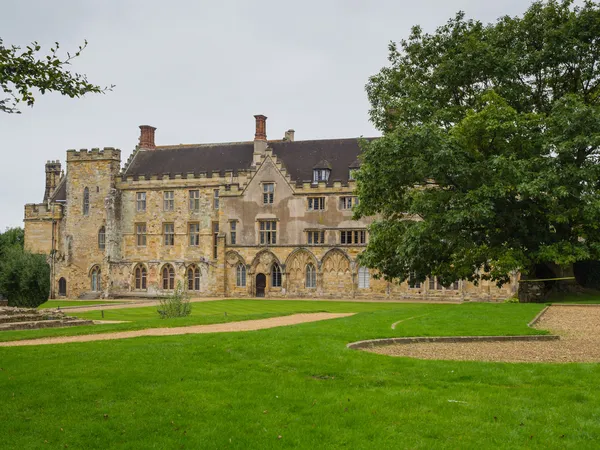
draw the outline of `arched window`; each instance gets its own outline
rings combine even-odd
[[[316,270],[315,266],[311,263],[308,263],[306,267],[306,280],[305,287],[308,288],[315,288],[316,286]]]
[[[88,187],[84,187],[83,198],[83,203],[82,207],[83,215],[87,216],[89,213],[89,191]]]
[[[358,274],[358,285],[359,289],[368,289],[370,285],[370,276],[368,268],[364,267],[359,267]]]
[[[239,287],[246,287],[246,268],[244,264],[240,263],[239,263],[236,268],[236,286]]]
[[[98,234],[98,247],[100,250],[104,250],[105,248],[105,228],[106,227],[102,226],[99,231]]]
[[[101,270],[99,266],[95,266],[92,268],[91,275],[91,290],[95,292],[101,291],[102,290],[101,285]]]
[[[282,283],[282,279],[281,270],[279,264],[275,263],[273,263],[271,274],[271,286],[274,287],[281,287]]]
[[[66,296],[67,294],[67,283],[65,278],[60,278],[58,282],[58,286],[59,296]]]
[[[135,269],[135,289],[138,290],[146,290],[147,288],[147,271],[146,267],[140,264],[138,264]]]
[[[197,266],[193,265],[188,268],[187,273],[187,280],[188,290],[193,291],[200,291],[200,270]]]
[[[173,266],[169,264],[168,264],[164,266],[162,271],[163,287],[164,290],[172,290],[174,289],[174,285],[175,273]]]

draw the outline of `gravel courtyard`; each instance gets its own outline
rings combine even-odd
[[[399,356],[423,359],[508,362],[551,362],[555,363],[580,362],[600,362],[600,305],[580,306],[556,306],[549,307],[533,328],[550,331],[548,332],[560,336],[560,340],[552,341],[526,342],[505,342],[431,343],[397,344],[373,348],[366,351],[393,356]]]

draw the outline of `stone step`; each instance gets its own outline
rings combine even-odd
[[[91,291],[87,292],[86,292],[80,295],[78,298],[82,300],[91,300],[100,299],[102,294],[102,292],[98,292]]]
[[[49,320],[42,315],[33,313],[23,314],[4,315],[0,315],[0,324],[6,323],[19,322],[24,322],[42,320]],[[59,317],[51,317],[57,319]]]
[[[36,314],[40,311],[38,309],[32,308],[7,307],[0,307],[0,315],[4,316],[5,315],[27,314]]]
[[[73,318],[68,319],[35,321],[23,322],[17,322],[0,324],[0,331],[19,330],[25,330],[47,328],[52,328],[76,326],[87,325],[93,325],[93,321]]]

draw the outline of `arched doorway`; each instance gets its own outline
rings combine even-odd
[[[99,266],[96,266],[92,269],[91,274],[91,290],[95,292],[101,291],[102,290],[101,285],[101,271]]]
[[[65,278],[63,277],[61,277],[58,282],[59,297],[60,296],[66,296],[67,294],[67,283]]]
[[[266,277],[264,273],[260,273],[256,275],[256,297],[265,297]]]

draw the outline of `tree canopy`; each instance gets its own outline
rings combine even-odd
[[[370,117],[384,137],[364,144],[363,163],[357,177],[360,203],[355,211],[356,217],[377,215],[366,251],[360,257],[361,263],[378,270],[385,278],[403,280],[413,275],[418,281],[435,274],[445,285],[460,279],[475,281],[486,277],[500,284],[507,282],[513,270],[528,274],[539,264],[564,266],[600,257],[600,8],[590,1],[576,8],[571,0],[534,2],[522,17],[503,17],[491,25],[467,19],[462,11],[430,35],[415,26],[407,40],[389,46],[389,65],[370,79],[366,89],[371,104]]]
[[[18,103],[24,102],[29,106],[33,106],[35,102],[34,88],[42,94],[49,92],[58,92],[71,98],[80,97],[87,93],[103,93],[115,86],[101,87],[88,82],[85,75],[72,73],[67,70],[72,60],[80,55],[87,45],[87,40],[73,55],[67,52],[65,57],[59,56],[58,52],[60,47],[57,41],[47,55],[41,54],[41,46],[35,41],[24,49],[18,46],[6,46],[0,38],[0,96],[3,92],[8,98],[0,98],[0,111],[7,113],[21,113],[17,108]]]
[[[8,299],[10,306],[37,307],[48,299],[50,288],[50,269],[44,255],[30,253],[24,250],[24,230],[20,228],[11,228],[0,234],[0,294]]]

